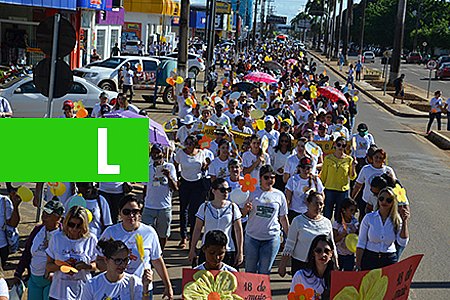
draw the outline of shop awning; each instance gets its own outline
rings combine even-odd
[[[70,10],[76,10],[77,8],[77,1],[73,0],[0,0],[0,3],[7,4],[21,5],[25,6],[42,7],[59,9]]]
[[[124,0],[124,8],[126,12],[130,12],[147,13],[164,15],[173,16],[179,16],[180,8],[179,3],[172,0]]]

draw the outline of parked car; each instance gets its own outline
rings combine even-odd
[[[415,63],[420,64],[422,60],[422,57],[420,53],[416,52],[410,52],[406,57],[406,63]]]
[[[442,64],[450,62],[450,55],[444,55],[446,56],[441,56],[437,59],[438,69]]]
[[[188,56],[188,72],[191,72],[197,75],[201,72],[205,71],[206,67],[205,66],[204,61],[200,55],[189,53]],[[177,52],[173,52],[173,53],[168,54],[165,56],[175,58],[179,57]]]
[[[374,52],[370,51],[365,51],[363,54],[364,63],[375,63],[375,56]]]
[[[30,117],[34,118],[46,116],[47,110],[47,106],[48,98],[40,93],[35,86],[31,76],[18,78],[4,85],[0,86],[0,96],[5,97],[10,103],[14,113],[14,117]],[[104,91],[90,82],[79,77],[74,76],[74,81],[68,93],[64,96],[53,100],[53,104],[52,117],[57,117],[62,115],[62,106],[64,101],[68,100],[77,101],[82,100],[85,107],[90,111],[98,101],[100,93]],[[110,99],[116,98],[118,93],[111,91],[105,91]]]
[[[436,73],[435,77],[438,79],[449,78],[450,76],[450,62],[446,62],[441,65],[436,72]]]
[[[127,55],[138,55],[139,53],[139,47],[140,41],[138,40],[127,40],[122,50],[122,54]]]

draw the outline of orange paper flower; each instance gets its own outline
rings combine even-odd
[[[314,290],[311,288],[304,289],[306,288],[301,284],[297,284],[294,288],[294,292],[290,292],[288,295],[288,300],[312,300],[314,295]]]
[[[201,149],[210,148],[210,144],[212,140],[211,138],[206,135],[202,135],[204,136],[199,140],[199,145]]]
[[[252,178],[250,174],[246,174],[243,179],[240,179],[239,182],[240,186],[241,184],[241,189],[244,193],[248,191],[253,192],[256,190],[257,179],[256,178]]]

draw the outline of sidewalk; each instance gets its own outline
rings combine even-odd
[[[375,86],[364,80],[355,82],[356,89],[394,115],[399,117],[410,118],[428,118],[428,113],[423,111],[418,110],[412,107],[420,107],[424,110],[428,110],[429,105],[426,99],[426,91],[415,86],[407,84],[405,89],[408,94],[417,95],[416,100],[412,101],[405,99],[405,104],[401,104],[401,100],[397,98],[395,104],[392,103],[393,97],[393,89],[388,87],[384,95],[383,86],[378,84]],[[450,132],[441,130],[442,131],[433,131],[425,137],[440,148],[446,150],[450,150]],[[343,68],[340,72],[336,61],[329,60],[329,59],[320,53],[315,51],[308,51],[311,55],[322,63],[345,81],[347,77],[347,68]]]

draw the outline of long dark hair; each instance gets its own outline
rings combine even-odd
[[[331,238],[325,235],[319,235],[314,238],[311,244],[308,254],[308,258],[307,269],[311,270],[310,274],[305,274],[305,276],[310,277],[314,276],[319,277],[319,275],[317,270],[315,261],[314,252],[319,242],[322,241],[328,244],[333,252],[333,255],[328,263],[322,278],[324,279],[325,284],[324,288],[324,292],[321,299],[329,299],[330,295],[331,281],[331,273],[333,270],[337,270],[336,258],[334,253],[335,246]]]
[[[97,244],[97,248],[101,250],[103,254],[106,258],[110,258],[114,255],[124,250],[128,252],[129,254],[130,250],[129,249],[123,241],[119,240],[115,240],[111,238],[112,239],[104,240],[99,240]]]
[[[282,132],[279,137],[277,144],[274,148],[274,151],[277,152],[281,150],[281,142],[280,142],[283,138],[287,138],[288,140],[288,152],[291,153],[292,151],[292,140],[291,135],[285,132]]]

